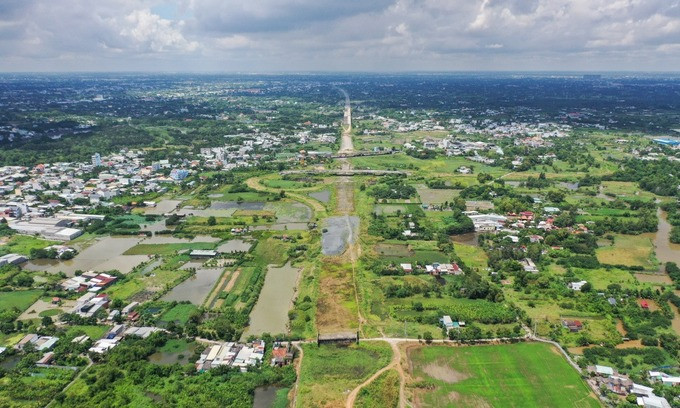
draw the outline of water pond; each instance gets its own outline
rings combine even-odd
[[[243,338],[247,338],[251,334],[258,335],[265,333],[276,334],[287,333],[288,313],[292,305],[300,270],[287,263],[284,267],[278,268],[270,265],[268,269],[264,284],[257,302],[254,307],[250,315],[250,324],[243,334]]]
[[[175,287],[168,293],[161,298],[165,301],[189,301],[195,305],[200,306],[208,295],[223,272],[223,268],[207,268],[203,269],[197,269],[195,275],[189,278]]]

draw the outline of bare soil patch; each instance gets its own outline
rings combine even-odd
[[[434,363],[430,363],[423,367],[423,371],[429,376],[438,380],[453,384],[469,378],[467,374],[459,372],[455,370],[450,367],[445,366]]]

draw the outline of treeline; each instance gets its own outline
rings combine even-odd
[[[637,160],[633,159],[625,161],[619,169],[606,179],[610,180],[638,182],[639,186],[643,189],[658,195],[680,197],[680,191],[677,187],[680,183],[680,162],[674,161],[672,162],[665,158],[658,160]]]
[[[403,178],[392,177],[386,179],[381,183],[378,184],[371,189],[368,194],[378,199],[407,199],[416,195],[416,189],[412,186],[405,183]]]

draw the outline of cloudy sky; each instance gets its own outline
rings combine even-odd
[[[680,0],[0,0],[0,71],[220,71],[261,72],[284,71],[542,70],[630,70],[675,71],[680,70]]]

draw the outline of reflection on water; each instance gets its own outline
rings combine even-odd
[[[189,301],[197,306],[201,305],[223,272],[223,268],[208,268],[206,269],[197,269],[195,274],[175,287],[167,294],[161,300],[168,301]]]

